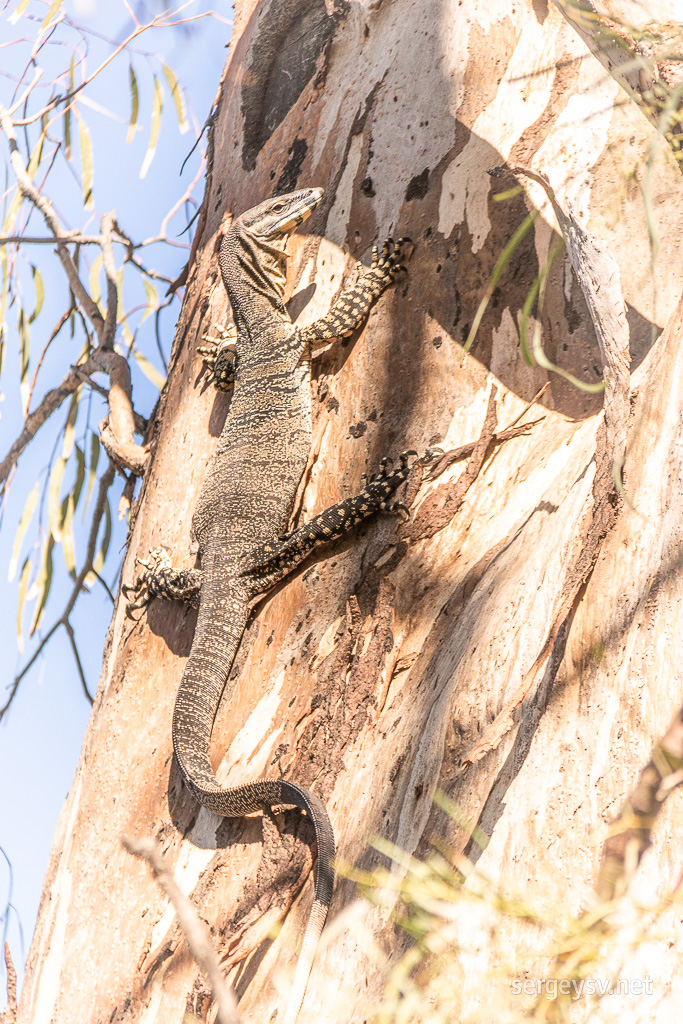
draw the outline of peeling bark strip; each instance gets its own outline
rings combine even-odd
[[[604,393],[604,414],[607,431],[606,442],[608,451],[613,457],[615,483],[619,485],[621,469],[626,451],[628,424],[630,412],[630,334],[618,265],[612,254],[598,239],[583,228],[573,214],[569,201],[565,200],[566,211],[561,207],[547,178],[528,169],[513,166],[509,173],[529,177],[542,186],[549,199],[560,226],[572,267],[583,292],[599,344],[603,363]]]
[[[17,999],[16,972],[10,952],[9,945],[6,941],[4,947],[4,957],[7,974],[7,1005],[4,1011],[0,1012],[0,1024],[15,1024],[17,1017]]]
[[[632,3],[625,6],[617,0],[605,0],[598,6],[591,0],[554,0],[555,5],[583,39],[596,57],[632,99],[637,102],[645,115],[666,139],[683,171],[682,135],[680,113],[683,107],[681,91],[683,72],[679,56],[681,48],[681,30],[674,20],[681,14],[677,0],[672,0],[668,19],[666,9],[658,9],[655,15],[644,3],[640,12]],[[655,16],[663,20],[659,25],[655,20]],[[630,24],[632,19],[639,23]]]
[[[564,213],[546,177],[524,168],[512,167],[510,173],[530,177],[542,186],[550,201],[561,228],[573,270],[582,289],[598,340],[603,361],[604,393],[604,426],[598,434],[595,458],[597,470],[593,492],[594,504],[579,530],[586,537],[575,565],[569,569],[547,638],[539,654],[511,699],[462,760],[461,767],[466,768],[497,748],[505,734],[515,726],[514,714],[537,685],[549,662],[562,629],[575,608],[577,597],[594,566],[603,540],[616,521],[617,508],[616,489],[621,487],[621,473],[626,452],[630,411],[630,376],[629,331],[618,266],[612,254],[580,225],[570,212]],[[491,173],[502,173],[504,169],[500,168]]]

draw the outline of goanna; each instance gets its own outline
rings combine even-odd
[[[227,419],[198,497],[192,525],[199,547],[201,569],[182,570],[172,567],[164,549],[155,549],[143,574],[132,589],[138,595],[128,609],[143,607],[154,596],[187,600],[199,605],[196,633],[178,692],[173,719],[173,746],[184,781],[198,801],[218,815],[234,817],[261,810],[264,805],[294,805],[306,811],[313,824],[317,843],[315,894],[284,1021],[293,1024],[301,1007],[316,948],[332,896],[334,836],[325,807],[317,796],[289,779],[264,779],[225,789],[218,784],[208,756],[213,721],[252,607],[319,544],[332,541],[381,508],[409,473],[406,452],[397,468],[388,471],[386,459],[359,495],[338,503],[291,532],[286,532],[297,488],[307,463],[311,441],[310,365],[312,356],[334,338],[347,336],[362,325],[372,304],[401,271],[401,242],[385,241],[380,254],[375,246],[370,268],[359,263],[357,284],[342,293],[325,316],[304,328],[295,327],[283,303],[287,238],[321,202],[322,189],[308,188],[267,201],[236,219],[223,237],[218,260],[231,305],[236,329],[225,331],[204,354],[219,390],[235,387]]]

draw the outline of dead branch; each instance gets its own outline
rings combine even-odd
[[[20,456],[38,431],[48,419],[61,405],[81,384],[83,374],[93,372],[97,367],[89,360],[78,367],[72,367],[62,382],[59,386],[47,392],[36,409],[27,416],[23,427],[19,435],[0,464],[0,485],[2,485]]]
[[[541,421],[536,420],[517,426],[518,421],[539,401],[550,385],[547,381],[534,397],[505,429],[494,433],[492,440],[494,444],[498,444],[514,437],[523,435],[528,433],[532,426]],[[471,456],[478,441],[472,441],[446,452],[426,469],[423,479],[428,480],[435,479],[454,463],[464,458]]]
[[[45,345],[37,363],[29,389],[28,395],[26,401],[26,409],[30,408],[34,390],[37,381],[37,377],[48,350],[54,340],[58,335],[63,327],[68,321],[71,314],[75,306],[71,305],[60,318],[58,322],[52,331]]]
[[[189,948],[198,965],[207,977],[217,1006],[219,1024],[240,1024],[235,997],[225,980],[219,966],[217,957],[206,928],[192,903],[181,891],[171,871],[167,865],[153,837],[137,839],[124,836],[121,841],[125,849],[133,855],[147,861],[155,879],[166,894],[173,906]]]
[[[42,214],[57,243],[57,252],[66,272],[73,295],[93,324],[100,343],[88,362],[77,372],[72,368],[60,387],[48,393],[33,414],[28,417],[21,434],[0,466],[0,484],[6,479],[13,465],[40,427],[81,381],[80,374],[101,370],[109,374],[111,382],[109,394],[109,417],[100,424],[101,441],[110,456],[119,466],[139,475],[143,474],[148,458],[147,450],[133,441],[135,425],[129,367],[125,359],[113,351],[116,327],[118,296],[115,265],[112,248],[112,237],[117,225],[112,212],[102,216],[100,241],[107,284],[108,306],[105,320],[80,279],[77,268],[66,243],[74,240],[73,234],[64,230],[50,202],[31,182],[17,145],[14,124],[6,109],[0,105],[0,125],[7,136],[10,148],[12,166],[21,192]]]
[[[9,943],[5,941],[4,952],[4,956],[7,973],[7,1005],[4,1011],[0,1015],[0,1024],[15,1024],[17,1017],[17,997],[16,970],[13,963],[9,947]]]

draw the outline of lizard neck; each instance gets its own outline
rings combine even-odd
[[[286,255],[281,247],[268,243],[237,223],[231,227],[223,238],[219,254],[219,263],[224,284],[229,297],[237,330],[241,338],[248,341],[256,340],[265,329],[272,329],[277,323],[291,328],[292,321],[282,301],[286,279]]]

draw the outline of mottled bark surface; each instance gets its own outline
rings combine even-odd
[[[213,746],[219,779],[232,784],[279,771],[314,789],[327,802],[342,859],[368,867],[380,859],[366,847],[372,833],[422,854],[436,830],[464,849],[468,837],[431,804],[439,786],[492,838],[485,851],[467,846],[485,874],[531,896],[538,907],[580,909],[595,881],[607,828],[681,701],[679,663],[683,610],[681,501],[683,384],[680,238],[683,212],[679,172],[659,149],[652,196],[661,245],[653,274],[640,186],[653,129],[555,7],[544,0],[387,0],[383,3],[240,2],[214,130],[213,167],[149,472],[137,510],[124,580],[132,580],[134,556],[165,542],[176,565],[192,566],[189,530],[195,497],[230,400],[200,387],[200,336],[227,312],[215,253],[229,218],[278,190],[324,185],[324,203],[291,246],[288,295],[303,324],[319,316],[372,243],[388,234],[411,236],[416,246],[406,279],[381,300],[362,333],[321,357],[314,383],[314,444],[297,515],[304,518],[357,491],[383,455],[439,443],[445,450],[483,439],[472,455],[481,465],[466,491],[458,481],[468,463],[454,462],[437,480],[421,482],[411,524],[380,517],[308,564],[269,598],[248,631],[233,671],[239,674],[235,697],[217,716]],[[109,633],[100,685],[78,772],[60,820],[20,1005],[20,1022],[181,1022],[186,1005],[205,1020],[210,1000],[166,903],[143,865],[124,852],[119,836],[154,834],[211,927],[237,989],[244,1020],[267,1021],[282,1004],[312,895],[310,880],[290,910],[311,863],[309,826],[295,813],[224,822],[198,807],[181,785],[171,749],[171,710],[197,613],[156,600],[139,624],[126,619],[120,601]],[[627,503],[612,494],[601,397],[522,360],[517,332],[523,304],[560,228],[539,184],[499,203],[493,196],[508,188],[485,173],[504,163],[541,172],[578,220],[609,249],[620,270],[630,334],[632,399],[624,473]],[[317,959],[301,1020],[366,1020],[365,1000],[382,993],[362,929],[388,948],[402,946],[383,910],[343,923],[355,889],[340,880],[332,906],[330,937]],[[559,256],[549,275],[542,326],[547,357],[590,384],[602,377],[601,346],[568,256]],[[682,951],[680,918],[671,910],[663,923],[668,942],[639,953],[628,971],[655,977],[657,1001],[619,1003],[619,1020],[675,1020],[681,980],[671,982]],[[680,839],[672,842],[681,794],[664,805],[636,881],[639,897],[652,901],[674,888],[683,868]],[[474,919],[463,921],[463,943],[474,953],[453,983],[467,1011],[487,1005],[488,941]],[[542,213],[507,267],[467,357],[461,349],[498,257],[530,207]],[[536,664],[539,670],[497,748],[461,767]],[[498,431],[512,422],[548,379],[550,387],[526,420],[543,418],[528,432],[494,446],[486,418],[493,386]],[[285,914],[285,926],[274,941],[268,929]]]

